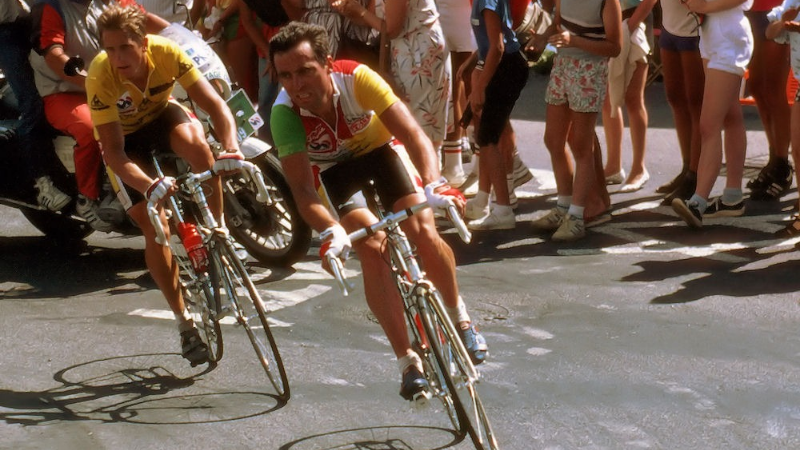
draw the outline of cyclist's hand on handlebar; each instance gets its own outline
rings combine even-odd
[[[224,175],[241,171],[243,164],[244,156],[239,152],[234,153],[222,153],[215,162],[213,168],[213,172],[217,174]]]
[[[347,259],[352,245],[347,233],[341,225],[337,224],[328,228],[319,234],[323,242],[320,249],[320,256],[323,262],[323,266],[327,272],[331,270],[327,266],[327,255],[338,257],[342,261]]]
[[[455,206],[463,217],[465,210],[466,200],[463,194],[456,188],[454,188],[447,184],[445,179],[443,178],[425,186],[424,190],[427,202],[432,209],[446,211],[451,201]]]
[[[155,180],[147,190],[145,194],[146,199],[151,203],[160,204],[163,200],[177,191],[176,179],[172,177],[163,177]]]

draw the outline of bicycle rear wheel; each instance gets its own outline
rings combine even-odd
[[[262,300],[243,264],[237,257],[231,242],[226,239],[220,239],[215,242],[217,251],[212,252],[215,263],[219,266],[222,291],[228,298],[233,307],[236,320],[244,329],[254,348],[260,362],[273,386],[282,400],[287,401],[291,395],[288,380],[281,357],[267,321],[266,311]]]
[[[426,358],[428,367],[432,372],[428,374],[429,382],[433,381],[441,392],[436,392],[447,410],[451,420],[458,431],[463,434],[469,434],[475,446],[479,450],[499,448],[493,431],[478,392],[478,379],[452,323],[444,315],[440,294],[436,290],[419,284],[413,295],[423,297],[417,299],[419,318],[426,335],[423,341],[430,349]]]

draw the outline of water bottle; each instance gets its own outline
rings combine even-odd
[[[178,233],[185,248],[193,268],[198,272],[205,272],[208,267],[208,257],[206,249],[203,244],[203,240],[195,225],[191,223],[180,223],[178,226]]]

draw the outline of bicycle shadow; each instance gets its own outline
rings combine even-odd
[[[86,421],[106,423],[173,424],[193,424],[231,421],[268,414],[282,407],[287,403],[270,394],[255,392],[226,392],[173,394],[193,387],[195,382],[215,368],[209,365],[204,368],[190,368],[178,354],[155,353],[106,358],[78,364],[56,372],[52,378],[61,385],[42,391],[16,391],[0,388],[0,421],[26,426],[46,425],[61,422]]]
[[[465,438],[453,430],[437,427],[408,425],[410,426],[381,426],[341,430],[307,436],[282,445],[278,450],[304,450],[308,449],[323,450],[436,450],[450,448],[462,442]]]

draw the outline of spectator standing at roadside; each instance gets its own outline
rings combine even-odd
[[[527,61],[521,52],[521,47],[513,31],[510,8],[507,2],[500,0],[474,0],[471,18],[472,25],[478,46],[476,67],[473,71],[469,103],[475,117],[476,141],[481,148],[479,190],[475,198],[468,202],[467,217],[479,217],[468,224],[471,229],[482,230],[512,229],[517,224],[510,201],[510,193],[513,189],[513,178],[508,182],[506,166],[510,163],[513,150],[513,136],[510,124],[510,115],[517,100],[527,81],[528,73]],[[489,207],[489,194],[493,189],[496,203]]]
[[[607,161],[604,172],[607,184],[622,184],[617,192],[623,193],[639,191],[650,178],[645,164],[646,144],[646,135],[648,124],[648,116],[644,96],[648,70],[648,57],[651,47],[646,26],[656,0],[621,0],[622,16],[622,32],[623,42],[620,55],[611,59],[609,63],[609,87],[603,109],[602,118],[607,147]],[[626,109],[629,122],[633,158],[630,171],[627,177],[621,163],[621,156],[624,125],[622,110],[623,103]]]
[[[0,67],[17,99],[20,114],[16,129],[21,148],[20,155],[26,161],[28,181],[33,181],[37,192],[37,202],[42,206],[53,211],[58,211],[67,206],[71,198],[56,187],[45,173],[46,164],[44,160],[47,152],[54,152],[52,143],[44,131],[45,119],[42,101],[33,82],[33,74],[27,58],[31,48],[28,38],[30,31],[30,17],[27,3],[16,0],[4,0],[0,5]]]
[[[782,4],[774,8],[768,15],[769,24],[765,33],[766,39],[773,39],[778,43],[790,42],[791,50],[791,62],[794,78],[800,81],[800,24],[797,20],[800,0],[784,0]],[[791,109],[791,144],[794,163],[796,167],[800,164],[800,90],[794,97],[794,103]],[[800,216],[795,215],[790,223],[777,234],[782,237],[793,237],[800,234]],[[798,180],[798,190],[800,190],[800,180]]]
[[[572,241],[585,237],[586,224],[585,217],[605,217],[604,211],[607,207],[598,186],[598,175],[597,158],[599,149],[595,132],[596,119],[602,108],[607,89],[608,59],[618,55],[622,46],[620,4],[618,0],[561,0],[556,3],[554,22],[543,38],[558,49],[545,96],[547,104],[544,141],[550,153],[556,180],[558,194],[556,207],[532,223],[535,229],[554,232],[553,240]],[[575,161],[574,168],[566,149],[568,142]],[[544,42],[540,38],[536,49],[543,50]]]
[[[675,198],[688,198],[695,192],[701,148],[700,120],[705,80],[704,66],[699,47],[701,18],[686,7],[681,0],[661,0],[662,14],[662,27],[659,44],[664,84],[667,99],[672,111],[682,162],[681,172],[669,182],[657,188],[655,192],[666,194],[663,204],[670,205]]]
[[[792,183],[793,171],[788,159],[790,138],[790,109],[783,86],[786,86],[789,68],[789,45],[766,38],[765,32],[769,22],[767,15],[771,9],[781,4],[781,0],[754,0],[752,8],[744,13],[751,25],[753,36],[753,53],[748,69],[747,87],[755,101],[764,129],[769,147],[769,159],[758,175],[746,184],[751,191],[750,198],[754,200],[776,200],[788,193]]]
[[[165,20],[170,23],[178,23],[190,28],[200,17],[204,7],[205,0],[136,0],[145,10]]]
[[[705,20],[700,32],[700,50],[705,64],[705,83],[700,124],[701,148],[696,191],[689,199],[677,198],[672,201],[672,208],[691,228],[701,228],[704,217],[741,216],[744,212],[744,203],[741,186],[746,148],[746,133],[739,98],[741,81],[752,54],[753,40],[749,22],[743,14],[752,4],[752,0],[687,0],[685,4],[692,12],[704,15]],[[722,195],[709,204],[709,197],[721,169],[723,148],[726,162],[726,185]]]
[[[226,66],[230,67],[233,80],[244,89],[249,99],[257,99],[258,93],[257,66],[257,58],[255,46],[241,23],[241,12],[240,5],[244,3],[239,0],[206,0],[205,18],[201,22],[202,26],[199,27],[205,39],[219,40],[215,47]]]

